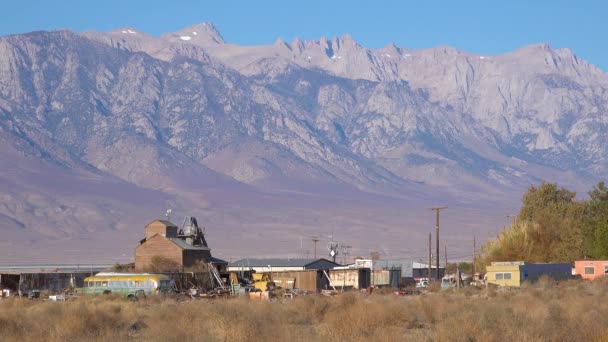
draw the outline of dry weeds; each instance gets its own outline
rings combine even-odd
[[[187,301],[158,297],[133,303],[121,298],[104,296],[80,298],[65,302],[34,301],[23,299],[0,300],[0,341],[122,341],[126,340],[147,341],[405,341],[608,341],[608,279],[590,283],[578,281],[559,283],[544,281],[519,289],[462,289],[458,292],[441,292],[405,297],[376,293],[369,296],[358,293],[347,293],[331,298],[319,296],[300,297],[290,301],[260,302],[243,299]]]

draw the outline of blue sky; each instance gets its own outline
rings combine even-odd
[[[321,36],[332,37],[348,33],[364,46],[376,48],[394,41],[399,47],[420,48],[448,45],[471,52],[483,54],[500,54],[528,44],[546,42],[555,48],[570,47],[577,55],[608,71],[608,48],[605,37],[608,32],[608,1],[516,0],[490,1],[409,1],[405,0],[345,1],[340,0],[264,1],[198,1],[176,0],[171,1],[107,0],[88,1],[83,0],[29,1],[0,0],[0,35],[65,28],[80,32],[93,29],[103,31],[128,26],[156,35],[201,22],[212,21],[228,42],[247,45],[270,44],[280,37],[288,41],[297,36],[307,39],[315,39]]]

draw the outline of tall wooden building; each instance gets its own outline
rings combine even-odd
[[[226,262],[212,257],[210,249],[205,239],[202,231],[198,226],[196,219],[188,217],[184,225],[179,229],[177,225],[165,220],[156,220],[148,224],[145,228],[145,238],[140,241],[140,245],[135,250],[135,272],[142,272],[149,271],[154,257],[159,256],[172,261],[178,266],[179,271],[186,272],[192,271],[195,266],[199,263],[212,263],[220,265],[219,266],[227,264]]]

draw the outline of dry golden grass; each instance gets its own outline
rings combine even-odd
[[[415,296],[397,297],[392,294],[376,293],[369,296],[358,293],[346,293],[332,298],[317,296],[300,297],[290,301],[260,302],[242,298],[223,300],[185,300],[155,297],[137,302],[130,302],[123,298],[105,296],[85,297],[65,302],[32,301],[23,299],[0,300],[0,341],[180,341],[466,341],[608,341],[608,279],[590,283],[578,281],[558,283],[543,281],[518,289],[462,289],[458,292],[438,292]]]

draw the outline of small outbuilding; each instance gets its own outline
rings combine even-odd
[[[581,261],[575,261],[575,274],[587,280],[592,280],[597,278],[608,274],[608,261],[604,260],[583,260]]]
[[[486,266],[486,271],[487,283],[502,286],[510,286],[517,287],[521,286],[522,282],[527,281],[532,282],[538,280],[541,276],[546,276],[555,280],[566,280],[572,278],[572,268],[571,264],[565,263],[528,263],[521,261],[513,262],[492,262],[490,266]]]

